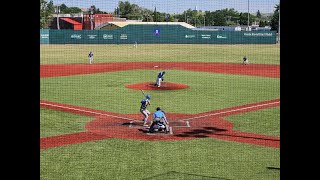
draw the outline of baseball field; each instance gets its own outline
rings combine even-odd
[[[267,179],[280,179],[280,45],[211,45],[139,44],[137,48],[132,45],[73,45],[40,45],[40,178],[44,180],[49,179],[172,179]],[[148,134],[142,124],[143,116],[140,112],[140,102],[144,97],[140,89],[151,96],[151,104],[147,109],[153,113],[158,105],[165,111],[172,130],[169,134],[160,133]],[[160,71],[167,72],[160,88],[153,86]],[[88,55],[91,50],[94,55],[93,64],[89,64]],[[242,65],[242,59],[245,55],[249,58],[249,65]]]

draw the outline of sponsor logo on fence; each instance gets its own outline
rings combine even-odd
[[[89,39],[95,39],[97,35],[88,35]]]
[[[160,34],[160,29],[155,29],[154,31],[154,35],[157,36],[161,35]]]
[[[211,35],[201,35],[201,38],[204,39],[211,39]]]
[[[74,34],[70,36],[72,37],[70,38],[75,39],[81,39],[81,35],[77,34]]]
[[[121,34],[120,37],[120,39],[124,39],[123,40],[127,39],[127,34]]]
[[[217,39],[226,39],[227,37],[226,36],[218,35],[217,34]]]
[[[113,35],[111,34],[103,34],[103,39],[113,39]]]
[[[40,38],[46,39],[44,38],[49,38],[49,34],[40,34]]]
[[[185,38],[195,38],[197,36],[193,35],[185,35]]]
[[[272,33],[244,33],[244,36],[272,36]]]

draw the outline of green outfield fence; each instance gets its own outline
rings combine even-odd
[[[111,30],[52,30],[44,29],[40,30],[40,44],[132,44],[136,42],[139,44],[276,44],[277,40],[275,31],[220,31],[198,30],[194,30],[178,25],[128,25],[124,27]]]

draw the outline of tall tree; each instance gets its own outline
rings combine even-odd
[[[261,18],[261,14],[259,10],[258,10],[256,14],[257,19],[258,18]]]
[[[259,27],[265,27],[267,24],[267,22],[265,21],[260,20],[259,23]]]
[[[154,22],[158,22],[156,21],[158,20],[156,7],[155,6],[153,14],[154,18]]]
[[[271,20],[271,30],[276,30],[278,33],[279,25],[279,14],[280,6],[279,4],[275,6],[276,9],[275,10]]]
[[[40,28],[48,28],[48,25],[49,23],[52,19],[53,18],[52,15],[54,12],[54,8],[52,0],[48,3],[48,2],[44,0],[40,0]]]
[[[240,25],[248,25],[248,13],[240,13],[239,22]],[[251,14],[249,14],[249,25],[253,24],[252,23],[252,22],[256,21],[256,16],[255,16]]]

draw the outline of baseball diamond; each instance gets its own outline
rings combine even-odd
[[[278,45],[241,45],[217,45],[209,47],[205,45],[140,45],[136,48],[128,45],[53,45],[41,47],[41,52],[47,54],[57,51],[63,52],[41,57],[40,74],[40,123],[41,179],[50,179],[57,177],[68,179],[85,177],[89,179],[140,179],[153,177],[148,173],[162,174],[145,167],[159,163],[166,168],[163,173],[168,179],[196,179],[200,177],[218,177],[228,179],[246,179],[248,175],[254,179],[277,179],[280,174],[273,169],[272,173],[267,167],[279,167],[280,133],[279,129],[280,97],[279,87],[280,77],[280,68],[277,54]],[[149,130],[156,107],[161,107],[165,112],[169,125],[169,133],[158,131],[150,134]],[[144,117],[139,111],[141,99],[149,99],[151,104],[146,107],[150,112],[144,127],[142,121]],[[242,60],[243,55],[242,50],[251,47],[253,52],[245,54],[250,58],[250,64],[244,66]],[[155,79],[160,71],[166,72],[160,87],[155,86]],[[68,56],[68,62],[61,62],[59,57],[66,53],[71,53],[75,56]],[[94,62],[89,64],[87,55],[91,50],[94,54]],[[157,49],[164,52],[159,61],[159,54],[151,55]],[[196,52],[201,49],[206,49],[205,55]],[[196,164],[202,164],[201,168],[197,168]],[[269,53],[268,57],[259,54]],[[117,53],[121,48],[124,53]],[[80,51],[84,52],[81,60]],[[215,55],[211,52],[221,52]],[[128,52],[132,59],[128,59]],[[170,56],[176,57],[170,60]],[[53,167],[59,167],[56,171]]]

